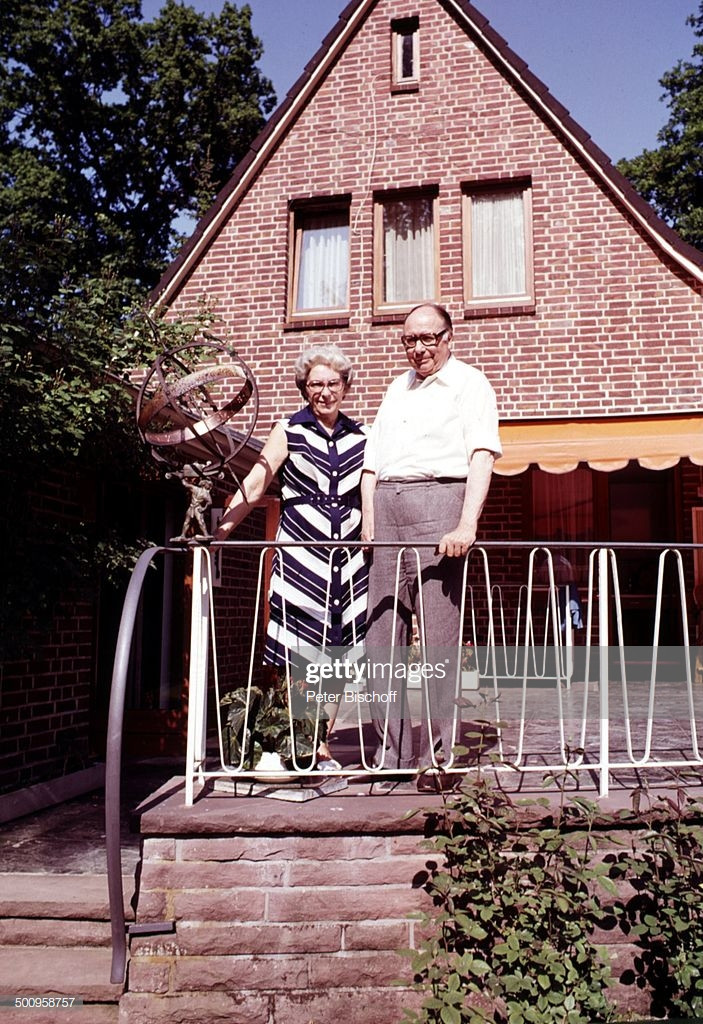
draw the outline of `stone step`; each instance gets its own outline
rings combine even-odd
[[[111,941],[111,931],[109,922],[92,920],[74,920],[62,918],[40,919],[32,917],[18,917],[14,918],[0,918],[0,947],[7,946],[100,947],[110,946]]]
[[[86,921],[109,921],[109,905],[106,875],[86,874],[17,873],[0,873],[0,918],[68,919]],[[134,878],[128,877],[123,879],[125,915],[128,920],[133,920],[133,913],[130,902],[134,887]]]
[[[109,948],[81,948],[21,946],[0,947],[0,977],[2,981],[3,994],[35,996],[40,995],[64,995],[80,997],[89,1002],[112,1002],[117,1003],[122,992],[122,985],[110,984],[111,952]],[[68,1011],[54,1011],[54,1020],[64,1020],[63,1013]],[[94,1019],[89,1010],[83,1020]]]

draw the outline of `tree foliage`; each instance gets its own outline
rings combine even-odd
[[[89,437],[114,418],[115,393],[105,371],[119,372],[140,361],[147,338],[128,326],[129,312],[158,277],[177,240],[173,219],[210,203],[260,127],[274,100],[271,86],[255,67],[262,48],[251,32],[249,8],[225,3],[220,14],[206,16],[172,0],[168,0],[154,22],[144,23],[137,0],[4,0],[0,30],[0,414],[4,439],[18,458],[76,456]]]
[[[0,517],[18,539],[12,550],[22,551],[21,534],[51,533],[51,523],[30,524],[26,516],[28,487],[54,466],[78,465],[123,474],[136,470],[138,455],[129,394],[115,381],[153,357],[153,335],[135,313],[178,245],[178,217],[202,212],[228,178],[275,102],[271,84],[257,69],[262,47],[251,31],[250,9],[226,2],[218,15],[204,15],[175,0],[167,0],[155,20],[144,22],[138,0],[4,0],[0,26],[0,442],[3,452],[4,502]],[[78,552],[86,538],[78,535],[63,539]],[[2,608],[12,612],[18,601],[0,595]],[[40,591],[38,580],[27,580],[25,593]]]
[[[256,68],[262,47],[251,31],[249,8],[225,3],[220,14],[207,16],[173,0],[168,0],[154,22],[143,23],[137,0],[5,0],[0,38],[0,211],[3,243],[18,239],[25,254],[45,245],[45,231],[51,231],[51,262],[36,271],[92,274],[107,261],[121,275],[153,286],[173,246],[175,216],[203,211],[230,174],[275,101],[271,86]]]
[[[670,111],[669,120],[658,134],[659,148],[645,151],[635,158],[620,160],[618,167],[665,220],[675,228],[684,239],[703,250],[703,42],[696,42],[691,59],[681,61],[660,79]],[[700,2],[698,14],[687,19],[698,39],[703,41],[703,2]]]

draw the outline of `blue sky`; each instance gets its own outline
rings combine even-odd
[[[685,23],[688,15],[697,12],[699,0],[476,0],[475,5],[613,160],[633,155],[656,145],[657,132],[667,119],[667,109],[661,98],[660,76],[680,59],[689,57],[695,40],[692,28]],[[345,0],[249,0],[254,31],[264,43],[263,72],[272,80],[280,102],[345,7]],[[222,0],[190,0],[192,6],[204,11],[219,11]],[[143,0],[144,17],[151,18],[161,5],[159,0]]]

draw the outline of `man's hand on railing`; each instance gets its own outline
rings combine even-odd
[[[439,543],[438,548],[440,554],[450,557],[462,557],[466,555],[470,548],[475,543],[476,537],[476,529],[464,528],[460,526],[453,531],[444,535]]]

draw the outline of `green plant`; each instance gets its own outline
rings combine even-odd
[[[647,832],[635,834],[632,849],[609,856],[611,878],[625,880],[633,891],[629,898],[618,900],[612,908],[621,929],[636,946],[633,967],[625,970],[620,978],[621,983],[649,989],[651,1015],[658,1017],[702,1017],[703,1013],[703,806],[678,789],[673,800],[670,796],[659,797],[646,816]]]
[[[533,801],[530,809],[519,808],[507,794],[479,776],[444,806],[443,812],[426,815],[426,836],[441,860],[432,861],[414,878],[414,886],[423,886],[432,898],[435,910],[421,919],[429,935],[411,955],[417,989],[428,994],[419,1012],[406,1011],[405,1022],[522,1024],[522,1022],[580,1024],[612,1020],[615,1010],[606,991],[611,977],[606,953],[592,942],[593,930],[606,917],[594,892],[600,883],[614,893],[607,866],[593,861],[595,842],[592,827],[597,808],[581,799],[550,816],[546,799]],[[537,811],[540,819],[526,824],[525,815]]]
[[[284,678],[277,677],[273,686],[265,691],[252,685],[247,699],[247,687],[240,687],[225,694],[220,701],[220,706],[228,709],[222,729],[222,740],[225,763],[251,768],[257,763],[263,752],[277,752],[287,767],[293,767],[293,749],[287,687]],[[315,752],[315,716],[309,712],[302,712],[302,717],[293,718],[296,760],[299,767],[308,767]],[[321,722],[318,727],[317,743],[321,742]]]

